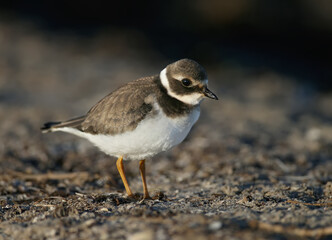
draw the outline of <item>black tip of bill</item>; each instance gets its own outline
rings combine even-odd
[[[204,95],[209,98],[216,100],[218,100],[218,97],[212,92],[207,88],[205,88],[204,91]]]

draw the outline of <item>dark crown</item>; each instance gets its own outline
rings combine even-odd
[[[204,68],[199,64],[195,61],[190,59],[181,59],[167,66],[168,71],[167,72],[172,75],[174,76],[176,75],[189,76],[197,80],[202,81],[207,79],[207,74]]]

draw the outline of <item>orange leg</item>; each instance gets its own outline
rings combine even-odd
[[[140,160],[139,164],[139,168],[143,184],[144,195],[144,199],[150,199],[150,195],[149,195],[147,186],[146,182],[145,171],[145,160]]]
[[[129,197],[133,196],[133,194],[130,188],[128,183],[124,172],[123,162],[123,158],[124,157],[120,156],[117,161],[116,164],[118,171],[120,174],[121,178],[126,190],[127,194]]]

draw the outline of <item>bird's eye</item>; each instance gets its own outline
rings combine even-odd
[[[191,81],[191,80],[184,78],[186,79],[182,79],[181,81],[183,85],[187,87],[190,86],[192,82]]]

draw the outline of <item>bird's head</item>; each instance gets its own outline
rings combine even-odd
[[[180,101],[192,105],[197,105],[206,97],[213,99],[218,100],[217,96],[207,88],[208,81],[207,74],[205,70],[201,65],[194,61],[189,59],[182,59],[180,60],[168,65],[165,69],[162,70],[160,74],[160,78],[162,85],[166,88],[168,95],[179,100]]]

